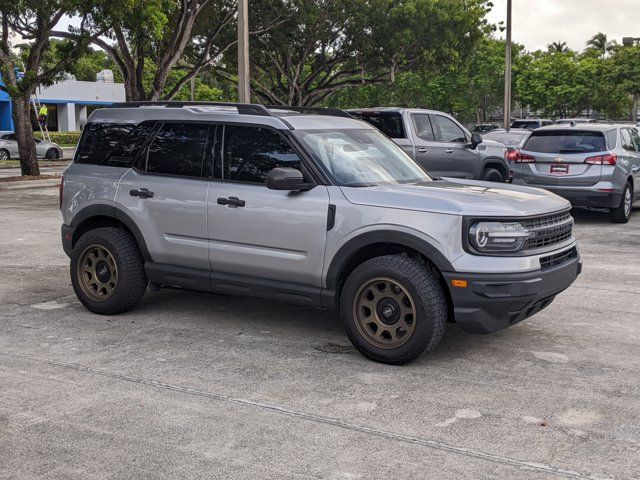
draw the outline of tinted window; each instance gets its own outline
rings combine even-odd
[[[135,124],[95,123],[87,123],[85,127],[75,155],[75,163],[103,165],[107,157],[118,143],[131,132]]]
[[[258,127],[236,126],[226,125],[224,139],[224,159],[223,163],[224,179],[233,181],[259,183],[265,183],[268,172],[277,167],[288,167],[300,169],[300,159],[287,141],[278,133],[270,129]]]
[[[3,141],[4,140],[10,140],[15,141],[16,139],[16,138],[15,134],[6,134],[2,136]]]
[[[553,131],[534,131],[524,145],[523,149],[529,151],[543,153],[580,153],[599,152],[607,150],[605,142],[605,138],[602,132],[588,131],[570,131],[557,130]]]
[[[539,122],[537,121],[515,121],[511,124],[511,128],[534,129],[539,127]]]
[[[434,140],[434,136],[432,127],[431,122],[427,114],[415,114],[412,115],[417,136],[423,140],[432,141]]]
[[[112,150],[109,156],[105,161],[105,165],[114,166],[131,166],[137,154],[149,138],[155,126],[155,122],[145,122],[134,128],[132,132],[118,143]],[[144,159],[142,159],[142,169],[144,169]]]
[[[149,173],[195,177],[207,177],[207,170],[205,169],[204,154],[209,129],[208,125],[194,124],[165,124],[159,129],[148,150],[146,170]]]
[[[441,137],[442,142],[466,142],[467,140],[465,132],[454,122],[450,119],[446,117],[439,115],[433,116],[433,120],[435,124],[440,131]]]
[[[634,151],[637,149],[636,148],[631,136],[631,131],[628,129],[621,129],[621,145],[623,149],[630,151]]]
[[[402,117],[399,112],[349,112],[354,116],[369,123],[377,128],[390,138],[406,138]]]
[[[640,151],[640,133],[636,130],[630,129],[632,140],[633,142],[636,146],[636,150],[639,151]]]

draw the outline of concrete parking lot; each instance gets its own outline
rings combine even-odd
[[[614,225],[604,213],[575,211],[577,236],[584,261],[584,271],[578,281],[546,310],[510,329],[488,336],[465,334],[451,323],[438,350],[403,368],[377,364],[364,359],[350,346],[336,314],[264,301],[168,290],[147,294],[139,307],[124,316],[104,317],[89,313],[76,300],[69,282],[68,261],[60,246],[56,187],[0,189],[0,478],[24,479],[189,478],[297,478],[366,479],[425,478],[589,479],[640,478],[640,208],[628,225]]]

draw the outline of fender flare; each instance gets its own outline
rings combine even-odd
[[[482,169],[480,178],[482,178],[482,173],[486,169],[488,164],[497,164],[501,165],[508,176],[510,170],[508,162],[503,158],[495,156],[489,156],[483,160]]]
[[[451,272],[455,271],[452,265],[446,257],[435,247],[426,241],[414,235],[405,232],[389,230],[378,230],[358,235],[347,242],[339,249],[332,259],[326,275],[326,281],[327,289],[334,290],[338,287],[339,279],[344,267],[351,258],[361,249],[374,244],[385,243],[389,243],[403,246],[419,252],[435,265],[442,272],[444,271]]]
[[[146,242],[142,233],[134,221],[129,215],[119,208],[113,205],[99,204],[94,204],[81,209],[73,218],[70,225],[74,230],[83,223],[88,220],[95,217],[107,217],[115,219],[124,224],[134,237],[140,249],[142,255],[145,261],[152,261]]]

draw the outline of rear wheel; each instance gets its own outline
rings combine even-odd
[[[54,148],[50,148],[46,153],[45,157],[48,159],[59,159],[60,157],[60,155],[57,149]]]
[[[611,209],[611,216],[612,220],[616,223],[627,223],[631,217],[633,200],[633,188],[630,182],[627,182],[623,191],[622,197],[619,206]]]
[[[0,161],[5,162],[8,160],[9,160],[10,156],[8,150],[4,149],[0,149]]]
[[[392,364],[405,364],[437,346],[443,336],[447,320],[447,303],[437,273],[417,260],[402,255],[389,255],[368,260],[359,266],[349,275],[341,293],[341,314],[345,324],[348,336],[354,345],[362,354],[375,361]]]
[[[86,308],[95,313],[110,315],[122,313],[132,308],[143,296],[148,283],[144,270],[144,261],[135,240],[131,234],[123,229],[115,227],[105,227],[88,231],[78,241],[73,250],[70,269],[72,284],[77,297]]]
[[[501,183],[505,183],[505,179],[500,171],[492,167],[488,167],[484,170],[482,179],[485,181]]]

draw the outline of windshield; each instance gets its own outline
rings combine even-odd
[[[529,151],[543,153],[580,153],[599,152],[607,150],[605,138],[602,132],[597,131],[556,130],[544,131],[533,132],[522,149]]]
[[[422,168],[418,165],[398,146],[378,131],[366,129],[346,129],[342,130],[297,130],[293,132],[296,136],[309,150],[315,158],[324,168],[338,185],[355,187],[385,184],[398,184],[424,182],[432,180]]]

